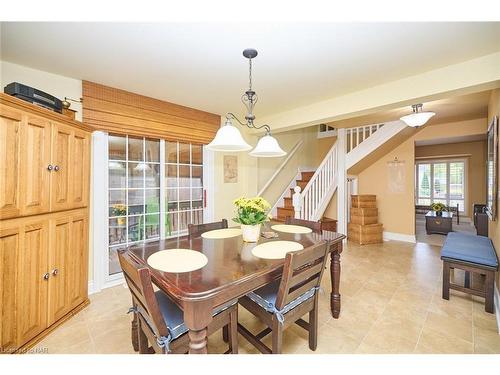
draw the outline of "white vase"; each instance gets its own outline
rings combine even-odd
[[[247,225],[241,224],[242,233],[243,239],[246,242],[257,242],[259,238],[260,234],[261,224],[253,225]]]

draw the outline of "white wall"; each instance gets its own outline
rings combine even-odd
[[[5,86],[12,82],[18,82],[36,88],[63,100],[65,96],[73,99],[78,99],[82,97],[82,81],[77,79],[71,78],[34,69],[4,61],[0,61],[0,84],[2,93]],[[70,109],[77,110],[76,119],[82,122],[82,108],[81,103],[72,103]]]

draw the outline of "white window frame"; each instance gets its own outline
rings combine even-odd
[[[446,163],[447,165],[446,171],[447,175],[447,181],[446,185],[447,191],[447,196],[446,200],[448,207],[450,200],[450,163],[459,162],[464,162],[464,210],[458,212],[461,214],[467,215],[468,211],[468,158],[454,158],[452,159],[423,159],[416,161],[415,166],[415,204],[419,204],[419,199],[430,199],[431,205],[434,200],[432,185],[433,187],[434,164],[441,163]],[[421,164],[430,164],[430,182],[431,186],[430,193],[430,197],[419,197],[419,170],[418,166]],[[435,198],[438,200],[444,200],[441,198]]]
[[[109,183],[108,156],[109,152],[108,145],[108,133],[101,131],[95,131],[92,135],[91,189],[90,228],[89,232],[91,248],[91,267],[93,272],[89,276],[89,294],[96,293],[103,289],[124,283],[123,273],[109,275]],[[204,204],[203,218],[204,222],[214,221],[214,153],[203,146],[203,195]],[[165,213],[164,209],[165,205],[166,180],[164,170],[165,164],[165,140],[160,139],[160,239],[166,238],[165,227]],[[144,240],[144,242],[155,241],[159,238]],[[170,237],[175,237],[185,234],[180,233]]]

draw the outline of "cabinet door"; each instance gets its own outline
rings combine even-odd
[[[18,344],[22,345],[32,339],[47,327],[47,315],[48,279],[46,276],[48,268],[48,220],[34,221],[24,223],[21,235],[21,243],[17,265],[17,276],[16,305],[9,308],[16,308],[17,312],[17,330]]]
[[[72,141],[72,128],[66,125],[57,123],[52,123],[52,161],[53,169],[51,173],[51,180],[50,184],[51,190],[51,211],[58,211],[68,209],[70,206],[70,160]]]
[[[90,149],[90,133],[76,129],[73,133],[72,142],[72,151],[70,157],[70,208],[88,207],[89,191]]]
[[[21,243],[21,228],[18,226],[8,226],[3,223],[0,232],[0,351],[5,352],[14,351],[18,346],[17,337],[16,316],[17,310],[15,307],[16,302],[15,298],[16,294],[17,280],[18,270],[17,266]]]
[[[3,105],[0,105],[0,219],[14,217],[20,215],[20,163],[21,135],[20,137],[22,116],[21,112],[13,110]]]
[[[49,186],[50,172],[48,168],[51,158],[51,123],[41,118],[25,114],[21,129],[21,144],[22,142],[21,157],[21,211],[22,216],[44,213],[49,211],[49,203],[50,191]]]
[[[83,302],[87,299],[88,279],[88,226],[87,211],[70,215],[51,221],[49,265],[50,274],[49,289],[49,325],[61,318],[74,308]]]

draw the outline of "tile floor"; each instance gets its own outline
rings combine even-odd
[[[485,313],[483,299],[452,291],[450,301],[441,300],[441,264],[438,247],[421,243],[416,244],[390,241],[378,245],[359,246],[349,243],[343,252],[341,281],[342,311],[339,320],[331,318],[329,310],[330,279],[326,272],[322,285],[324,289],[320,294],[319,340],[317,350],[313,352],[308,349],[307,333],[298,326],[292,326],[284,332],[284,353],[500,353],[500,340],[494,315]],[[40,342],[37,347],[47,348],[49,353],[134,353],[130,341],[130,315],[125,314],[130,304],[129,290],[122,286],[118,286],[90,296],[91,304]],[[255,333],[263,327],[252,315],[240,307],[240,321]],[[222,353],[227,349],[219,333],[209,337],[209,352]],[[240,353],[258,353],[255,349],[240,335]],[[455,278],[464,277],[456,271]],[[264,341],[270,346],[270,336]]]
[[[438,234],[427,234],[425,228],[425,215],[421,214],[417,214],[415,218],[416,234],[417,241],[437,246],[442,246],[446,237],[442,235]],[[454,232],[457,232],[476,235],[476,230],[475,228],[468,218],[460,218],[460,224],[456,224],[456,218],[454,215],[452,222],[452,228]]]

